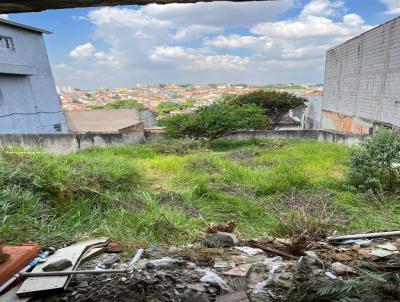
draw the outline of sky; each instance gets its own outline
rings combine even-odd
[[[109,7],[57,10],[43,12],[6,15],[1,17],[54,32],[45,37],[49,58],[57,85],[83,89],[130,87],[139,84],[177,83],[182,84],[232,83],[259,84],[284,83],[323,83],[326,50],[376,26],[400,15],[400,0],[279,0],[255,2],[223,2],[184,4]]]

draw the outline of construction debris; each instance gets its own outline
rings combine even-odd
[[[238,224],[234,221],[232,220],[227,223],[228,224],[222,225],[220,224],[216,225],[212,224],[208,225],[207,230],[206,228],[206,233],[215,233],[222,232],[229,233],[233,233],[234,230],[237,225]]]
[[[296,294],[315,292],[312,286],[316,284],[330,284],[330,282],[362,282],[367,267],[386,276],[389,272],[400,270],[400,241],[385,239],[374,239],[367,242],[360,242],[357,238],[352,242],[330,244],[326,241],[313,241],[299,258],[291,253],[291,240],[266,237],[255,240],[239,240],[231,233],[218,232],[206,234],[205,238],[225,238],[217,244],[224,247],[205,247],[207,239],[183,246],[172,246],[152,245],[145,251],[139,249],[132,260],[126,257],[126,253],[116,254],[101,253],[108,241],[101,239],[102,248],[92,241],[71,246],[71,250],[85,247],[77,262],[72,261],[75,253],[65,253],[65,248],[60,249],[43,264],[32,272],[23,274],[28,277],[21,288],[26,288],[26,283],[30,284],[30,294],[26,297],[35,295],[35,302],[60,301],[154,301],[215,302],[278,301],[296,301]],[[61,259],[70,260],[74,265],[63,270],[44,272],[43,268],[49,264],[53,264]],[[53,276],[60,291],[56,292],[47,286],[47,281]],[[58,281],[60,277],[71,281],[63,288],[59,288]],[[378,301],[393,301],[386,298]]]
[[[105,238],[83,241],[68,247],[58,250],[48,258],[47,263],[38,265],[34,268],[33,273],[38,273],[43,272],[43,267],[51,263],[54,263],[63,259],[68,259],[72,262],[73,266],[66,269],[68,271],[75,270],[85,253],[94,248],[101,246],[106,246],[109,242],[109,240]],[[24,297],[51,291],[64,290],[66,289],[70,280],[70,276],[59,276],[53,277],[37,278],[27,278],[22,285],[17,294],[20,297]],[[50,275],[50,272],[46,273]]]
[[[20,273],[27,271],[32,268],[36,266],[39,262],[49,255],[53,250],[49,250],[45,252],[39,253],[41,251],[41,247],[36,244],[25,244],[21,245],[11,246],[7,245],[3,246],[3,252],[11,256],[4,262],[0,266],[0,295],[7,289],[20,277]]]
[[[61,271],[67,268],[72,266],[72,262],[70,260],[66,259],[61,259],[61,260],[51,263],[45,266],[44,266],[42,270],[45,272],[57,271]]]
[[[232,293],[219,296],[216,298],[216,302],[248,302],[249,300],[247,295],[245,291],[241,290],[243,291],[239,291]]]
[[[392,231],[390,232],[379,232],[373,233],[357,234],[351,235],[335,236],[327,237],[327,240],[330,241],[336,241],[353,239],[372,238],[385,237],[400,236],[400,231]]]
[[[0,264],[5,262],[10,258],[10,254],[5,253],[3,250],[4,243],[4,239],[0,239]]]
[[[208,247],[214,248],[217,247],[231,247],[235,246],[238,242],[237,238],[234,234],[230,233],[223,232],[219,232],[215,233],[208,233],[204,239],[204,244]]]

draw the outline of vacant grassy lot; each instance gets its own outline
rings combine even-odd
[[[321,236],[333,231],[372,230],[386,230],[398,228],[400,224],[400,207],[397,196],[389,196],[356,193],[347,186],[345,177],[347,146],[300,140],[251,140],[239,141],[217,140],[210,145],[197,142],[176,141],[89,150],[64,156],[54,156],[39,152],[33,153],[20,150],[3,151],[0,155],[0,213],[1,229],[0,236],[11,242],[31,240],[47,243],[65,242],[77,236],[88,234],[105,235],[127,243],[144,242],[162,242],[177,243],[195,239],[200,236],[207,223],[223,223],[234,219],[238,224],[237,231],[240,236],[253,237],[266,234],[283,236],[289,234],[294,227],[300,225]]]

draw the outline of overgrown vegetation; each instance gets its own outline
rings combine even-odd
[[[239,129],[259,129],[264,127],[266,119],[263,113],[263,110],[252,104],[245,105],[241,106],[223,103],[218,103],[197,109],[194,113],[188,113],[172,116],[164,120],[164,124],[166,125],[166,136],[172,138],[200,138],[215,139],[224,136],[233,131]]]
[[[391,130],[381,129],[380,131],[364,140],[360,145],[352,148],[349,157],[349,171],[348,176],[351,184],[357,188],[362,190],[371,189],[375,191],[386,190],[393,191],[399,189],[400,173],[400,134]]]
[[[137,101],[135,100],[117,100],[117,101],[104,105],[90,105],[89,108],[94,110],[105,109],[131,109],[144,110],[145,106]]]
[[[329,234],[334,230],[387,230],[399,227],[400,215],[397,196],[359,193],[347,188],[345,174],[348,148],[342,145],[331,144],[312,141],[277,139],[259,139],[237,140],[218,139],[211,141],[176,140],[137,145],[88,150],[74,154],[56,156],[38,152],[29,152],[22,150],[5,150],[0,153],[0,219],[2,223],[0,237],[4,237],[8,242],[39,241],[43,244],[65,242],[76,236],[88,234],[105,235],[129,244],[140,242],[157,242],[182,243],[200,237],[207,223],[225,223],[231,220],[236,220],[238,236],[253,237],[269,234],[282,236],[293,235],[293,226],[308,230],[305,235],[319,237]],[[316,218],[321,216],[325,217],[323,223]],[[319,208],[322,199],[325,207]]]
[[[368,262],[368,269],[362,267],[357,269],[358,276],[349,279],[337,280],[315,281],[309,279],[307,283],[302,283],[302,288],[297,289],[300,291],[294,293],[289,301],[312,302],[317,302],[321,301],[328,302],[375,302],[400,301],[400,274],[392,272],[387,272],[383,273],[376,270],[369,269],[374,265]]]

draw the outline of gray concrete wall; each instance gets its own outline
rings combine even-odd
[[[15,49],[0,49],[0,133],[7,133],[11,134],[22,133],[59,133],[53,125],[60,124],[62,133],[67,132],[67,128],[57,93],[48,58],[45,45],[42,34],[7,25],[0,23],[0,35],[12,38]]]
[[[381,123],[400,127],[400,16],[388,22],[327,51],[325,73],[325,81],[321,125],[323,129],[352,133],[368,133],[371,128]]]
[[[119,134],[43,134],[39,135],[33,134],[12,134],[0,135],[0,148],[6,148],[21,147],[29,149],[42,149],[49,153],[58,154],[65,154],[93,147],[102,147],[127,144],[136,144],[144,141],[143,133],[123,133]]]
[[[302,125],[303,129],[312,130],[316,130],[321,129],[321,125],[322,105],[322,101],[323,97],[321,96],[302,96],[304,97],[308,100],[307,105],[304,112],[304,116],[302,121]]]
[[[157,127],[158,125],[157,117],[155,112],[145,109],[147,110],[141,110],[139,111],[140,119],[143,123],[145,128]]]
[[[356,144],[362,141],[367,135],[349,134],[339,133],[330,131],[318,130],[259,130],[257,131],[238,131],[228,136],[227,138],[235,139],[252,138],[273,138],[278,137],[287,138],[310,139],[335,143],[352,144]]]

